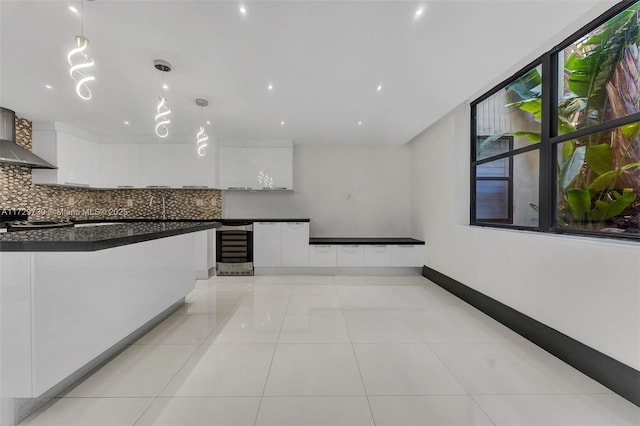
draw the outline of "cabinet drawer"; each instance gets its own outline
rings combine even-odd
[[[336,245],[309,245],[309,265],[313,267],[336,267]]]
[[[360,245],[339,245],[337,251],[337,266],[364,266],[364,247]]]
[[[391,265],[399,267],[421,267],[424,263],[424,245],[393,245],[391,248]]]
[[[391,266],[391,251],[390,246],[386,245],[367,245],[364,250],[365,254],[365,266]]]

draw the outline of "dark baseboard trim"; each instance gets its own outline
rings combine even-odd
[[[567,363],[636,405],[640,406],[640,371],[618,361],[518,311],[431,268],[424,266],[422,272],[423,276],[501,323],[553,355]]]

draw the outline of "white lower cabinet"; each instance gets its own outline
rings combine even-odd
[[[390,246],[386,245],[366,245],[364,251],[364,262],[365,266],[382,267],[387,267],[391,266],[392,259]]]
[[[398,267],[420,267],[424,265],[424,245],[391,245],[391,266]]]
[[[337,260],[336,249],[336,245],[309,245],[309,266],[314,267],[336,267]]]
[[[253,241],[254,267],[300,267],[309,266],[309,223],[303,222],[254,222]]]
[[[286,222],[282,224],[282,266],[289,266],[300,267],[309,266],[309,223],[305,222]]]
[[[194,288],[195,234],[185,234],[91,252],[3,252],[0,258],[0,329],[3,339],[0,349],[0,369],[3,373],[0,388],[3,398],[36,398],[58,385],[126,337],[131,335],[168,308],[184,301],[184,297]]]
[[[281,266],[282,262],[282,223],[276,222],[255,222],[253,225],[253,262],[255,267],[268,267]]]
[[[358,245],[339,245],[337,251],[337,266],[353,267],[364,266],[364,246]]]

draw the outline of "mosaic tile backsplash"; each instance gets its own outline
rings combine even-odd
[[[158,189],[154,188],[114,189],[75,188],[52,185],[33,185],[30,168],[0,164],[0,208],[9,209],[28,209],[30,220],[81,219],[163,219],[162,205],[164,200],[166,219],[190,219],[207,220],[221,218],[222,206],[221,191],[213,189]],[[32,145],[32,126],[30,121],[16,116],[16,143],[31,151]]]

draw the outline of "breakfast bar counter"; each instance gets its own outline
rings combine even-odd
[[[216,228],[220,226],[219,222],[169,221],[142,221],[138,222],[119,222],[89,223],[73,227],[50,228],[0,233],[0,252],[64,252],[95,251],[157,239]]]

